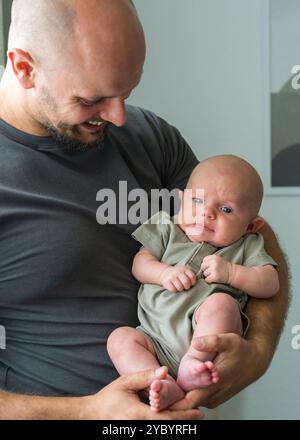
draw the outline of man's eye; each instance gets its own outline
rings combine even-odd
[[[91,107],[96,104],[88,102],[87,101],[81,100],[80,102],[83,106],[87,107]]]
[[[196,197],[192,199],[194,203],[199,204],[203,204],[203,199],[199,198],[196,198]]]
[[[224,206],[226,207],[221,207],[221,211],[224,213],[228,214],[232,212],[232,209],[228,207]]]

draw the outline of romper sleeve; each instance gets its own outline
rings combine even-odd
[[[168,213],[161,211],[154,215],[148,220],[140,226],[132,233],[132,237],[139,242],[150,251],[151,254],[160,260],[164,253],[168,243],[170,235],[170,231],[172,220]]]
[[[273,259],[266,251],[264,247],[264,239],[262,235],[258,233],[254,234],[250,234],[246,237],[245,244],[245,248],[243,265],[247,267],[259,266],[270,265],[277,267],[277,263]]]

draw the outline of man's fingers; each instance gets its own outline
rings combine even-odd
[[[217,405],[220,392],[220,388],[218,384],[214,384],[209,387],[197,390],[193,390],[187,393],[185,397],[181,401],[177,402],[173,405],[172,405],[170,409],[176,411],[186,410],[200,406],[209,408],[213,408]],[[222,386],[221,389],[222,392]]]
[[[203,412],[201,410],[197,409],[193,409],[189,410],[180,410],[176,411],[170,410],[166,410],[161,412],[155,413],[157,412],[151,412],[149,419],[154,420],[201,420],[204,416]]]
[[[200,351],[211,352],[216,352],[229,351],[232,347],[236,345],[237,340],[242,338],[236,334],[228,333],[226,334],[212,335],[199,337],[194,339],[192,343],[195,349]]]
[[[139,391],[144,389],[150,386],[154,379],[163,379],[167,377],[168,371],[167,367],[161,367],[156,370],[149,370],[122,376],[118,379],[122,384],[123,388],[124,389],[132,391]]]
[[[201,399],[201,395],[204,389],[202,390],[194,390],[187,393],[183,399],[177,402],[170,407],[171,410],[187,410],[192,409],[198,406],[199,406],[199,400]]]

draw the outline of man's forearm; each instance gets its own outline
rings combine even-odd
[[[47,397],[20,395],[4,392],[0,392],[0,420],[74,420],[81,419],[82,413],[82,403],[84,398]]]
[[[280,248],[274,233],[268,225],[265,225],[260,232],[264,235],[265,247],[270,256],[274,258],[278,265],[277,269],[279,277],[280,289],[276,295],[269,299],[257,299],[251,298],[247,306],[246,311],[251,323],[249,331],[247,335],[247,339],[256,341],[263,352],[265,352],[266,356],[261,355],[261,359],[265,359],[266,365],[261,365],[264,370],[267,368],[272,358],[282,330],[283,328],[288,306],[289,298],[289,280],[287,263]]]

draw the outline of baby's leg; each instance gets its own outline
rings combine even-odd
[[[111,359],[120,375],[124,374],[128,374],[151,369],[158,369],[160,365],[157,359],[153,345],[150,339],[142,333],[130,327],[121,327],[112,332],[108,339],[107,348]],[[167,367],[165,373],[160,379],[155,379],[148,390],[151,409],[158,411],[162,410],[170,406],[177,401],[182,399],[185,395],[183,391],[172,377],[167,374]]]
[[[221,333],[233,333],[242,334],[242,325],[239,308],[236,302],[230,295],[223,293],[215,293],[208,297],[202,305],[196,310],[196,320],[197,324],[193,336],[189,350],[184,356],[181,361],[178,372],[177,382],[183,390],[187,391],[197,388],[205,387],[219,380],[218,373],[212,361],[217,353],[210,353],[201,351],[197,345],[197,340],[200,336],[213,335]]]

